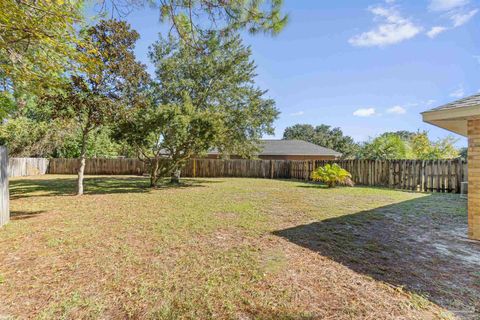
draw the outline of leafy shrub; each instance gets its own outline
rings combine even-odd
[[[326,183],[329,188],[334,187],[339,184],[349,186],[353,186],[353,182],[351,179],[351,174],[346,170],[342,168],[336,164],[331,165],[327,163],[325,166],[317,168],[312,174],[312,180]]]

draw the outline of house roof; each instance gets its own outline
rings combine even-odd
[[[480,117],[480,94],[476,94],[435,108],[422,113],[423,120],[428,123],[456,133],[462,135],[467,136],[467,120]]]
[[[450,110],[458,108],[463,108],[475,106],[480,106],[480,94],[476,94],[450,103],[440,106],[424,112],[421,114],[432,112],[443,111]]]
[[[322,147],[312,143],[300,140],[261,140],[262,149],[258,155],[259,156],[275,155],[276,156],[290,155],[313,156],[331,156],[340,157],[342,154],[334,150],[328,148]],[[218,150],[214,150],[208,153],[211,154],[218,154]]]

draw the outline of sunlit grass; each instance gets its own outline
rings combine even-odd
[[[453,214],[451,219],[463,219],[465,212],[449,194],[443,197],[371,188],[329,188],[304,182],[251,179],[186,179],[180,187],[170,185],[154,190],[148,188],[148,179],[140,177],[87,177],[85,196],[74,196],[75,176],[47,176],[11,180],[11,200],[12,221],[0,231],[0,255],[5,258],[0,264],[0,297],[3,302],[0,313],[17,317],[62,318],[239,319],[296,319],[335,314],[340,318],[394,314],[408,318],[436,314],[444,311],[430,303],[416,311],[405,306],[412,305],[408,297],[390,290],[381,283],[360,275],[327,258],[319,258],[317,253],[306,250],[274,234],[280,230],[317,221],[352,215],[351,226],[360,225],[383,218],[379,212],[368,212],[355,218],[356,214],[382,207],[389,213],[388,206],[407,222],[417,215],[429,216],[432,206],[441,201]],[[343,250],[364,250],[376,254],[386,249],[380,243],[370,242],[357,247],[348,234],[340,234],[336,240],[344,244]],[[323,280],[311,281],[326,269],[338,282],[338,289]],[[329,240],[332,236],[318,234],[318,241]],[[379,305],[375,313],[368,308],[373,305]],[[371,288],[375,292],[365,293],[364,286]],[[310,292],[308,299],[299,293]],[[325,296],[330,296],[330,303],[325,303]]]

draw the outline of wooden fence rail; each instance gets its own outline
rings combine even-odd
[[[336,163],[350,172],[355,183],[359,185],[376,186],[415,191],[430,192],[452,192],[459,193],[461,184],[467,178],[466,163],[460,159],[452,160],[436,160],[432,161],[412,160],[355,160],[301,161],[279,160],[244,160],[240,159],[228,160],[206,159],[196,159],[190,161],[181,172],[183,177],[240,177],[309,180],[312,170],[328,163]],[[148,168],[145,163],[137,159],[87,159],[85,174],[96,175],[140,175],[148,173]],[[77,159],[50,159],[47,173],[56,174],[76,174],[79,162]]]

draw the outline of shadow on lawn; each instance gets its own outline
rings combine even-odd
[[[463,318],[470,319],[479,319],[480,313],[480,243],[467,241],[465,237],[467,224],[466,203],[456,195],[442,194],[433,194],[427,196],[354,214],[325,220],[274,232],[274,234],[338,262],[355,271],[395,286],[400,286],[425,297],[429,300],[446,308]]]
[[[182,179],[181,184],[171,184],[167,183],[161,184],[155,189],[150,188],[148,178],[142,177],[125,177],[119,176],[117,177],[108,176],[104,177],[86,177],[84,181],[85,185],[85,195],[100,194],[137,193],[147,193],[156,190],[198,187],[202,187],[202,185],[213,181],[207,181],[188,179]],[[20,179],[10,181],[10,199],[15,199],[32,197],[55,196],[74,195],[76,188],[76,175],[69,178],[54,178],[50,177],[43,179]]]
[[[297,186],[298,188],[311,189],[329,189],[329,188],[326,184],[317,182],[313,182],[309,181]],[[393,189],[387,187],[381,186],[371,186],[359,185],[355,185],[355,188],[361,188],[370,189],[372,188],[382,190],[391,190]],[[412,193],[418,193],[417,191],[402,189],[395,189],[395,192]],[[339,185],[335,187],[336,189],[345,188],[350,188],[352,187]]]
[[[10,219],[13,220],[23,220],[33,218],[47,211],[43,210],[40,210],[38,211],[11,211],[10,214]]]

